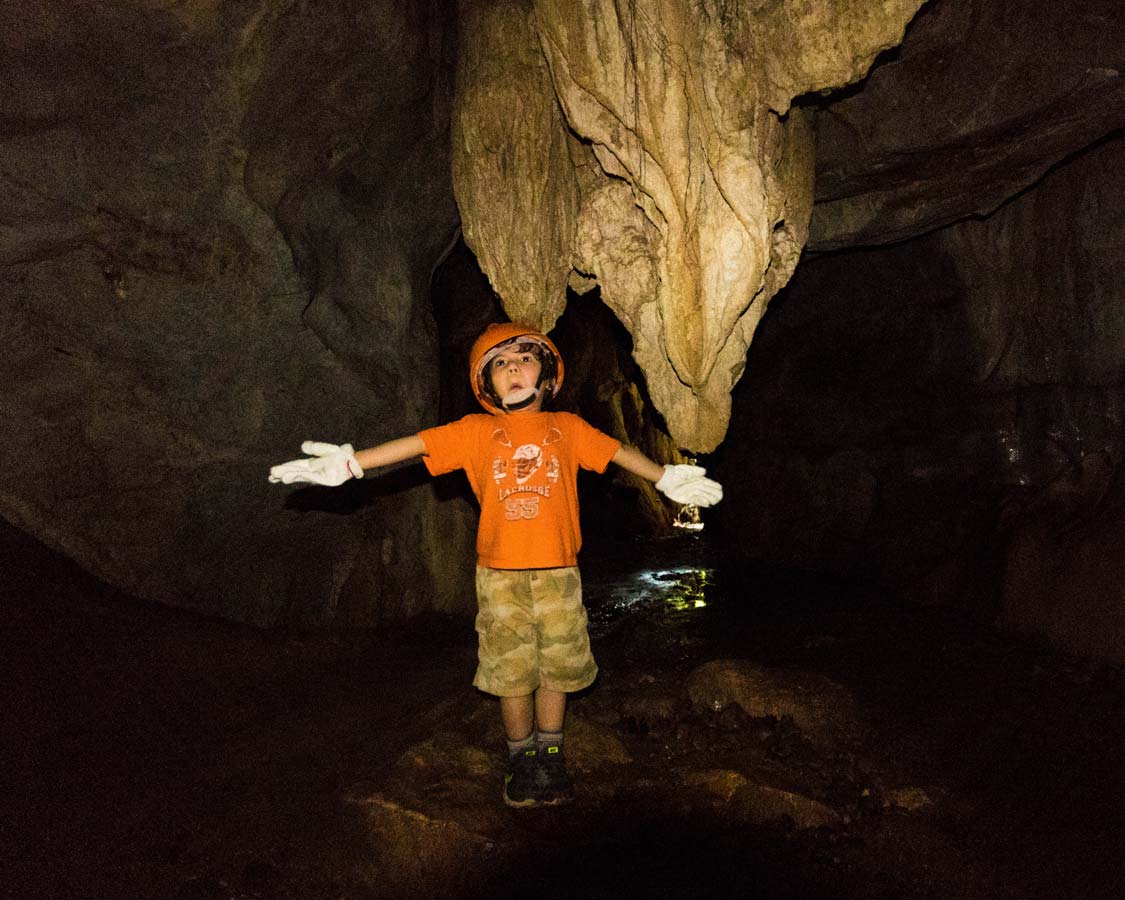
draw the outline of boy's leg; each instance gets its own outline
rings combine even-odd
[[[509,742],[521,742],[532,735],[534,727],[534,715],[537,701],[533,701],[532,695],[500,698],[501,715],[506,736]]]
[[[586,611],[582,601],[581,578],[576,566],[543,571],[538,582],[540,588],[536,606],[538,631],[540,686],[536,693],[537,745],[539,763],[545,779],[544,802],[552,804],[567,802],[573,797],[573,786],[567,770],[563,748],[563,732],[568,692],[581,690],[594,681],[597,668],[590,649]]]
[[[566,768],[562,745],[567,695],[563,692],[540,687],[533,695],[500,698],[502,720],[508,742],[510,758],[509,772],[505,781],[504,800],[510,806],[530,806],[542,802],[556,804],[569,801],[573,795],[573,787]]]
[[[564,726],[567,697],[565,692],[540,687],[534,694],[534,703],[535,721],[539,732],[562,733]]]
[[[539,680],[531,598],[527,572],[516,570],[495,570],[477,566],[478,615],[476,620],[479,664],[473,685],[500,698],[502,722],[507,740],[507,770],[504,782],[503,800],[508,806],[525,807],[539,805],[544,779],[538,767],[534,728],[534,702],[532,693]]]

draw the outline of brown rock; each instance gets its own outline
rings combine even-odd
[[[736,704],[752,717],[790,718],[804,734],[816,742],[827,743],[838,739],[852,730],[855,713],[853,699],[847,690],[823,677],[807,673],[765,668],[741,660],[714,660],[696,668],[688,678],[688,692],[695,707],[702,711],[720,711],[729,704]]]
[[[448,818],[435,817],[405,806],[380,794],[349,799],[349,803],[364,821],[370,844],[370,853],[357,868],[372,885],[393,892],[409,892],[415,896],[425,896],[429,890],[441,893],[460,881],[482,853],[493,848],[492,841],[478,831]]]
[[[567,725],[567,760],[578,771],[592,772],[606,766],[627,765],[632,761],[632,756],[614,730],[572,711],[568,716]]]
[[[805,795],[765,785],[749,783],[736,791],[731,800],[731,809],[735,816],[756,824],[766,824],[789,820],[797,827],[803,829],[823,827],[843,823],[843,817],[830,807]]]
[[[885,791],[882,798],[883,808],[902,810],[908,812],[916,812],[933,804],[932,800],[926,791],[919,787],[904,787]]]
[[[251,1],[226,10],[211,2],[79,4],[47,0],[26,8],[10,3],[0,7],[0,80],[5,84],[0,149],[5,215],[0,227],[0,332],[6,345],[0,514],[111,583],[138,596],[263,625],[365,624],[434,607],[457,610],[471,597],[471,511],[437,501],[428,487],[358,484],[333,495],[267,486],[267,467],[297,455],[303,438],[372,443],[435,423],[438,401],[436,336],[428,299],[429,273],[457,227],[446,144],[453,66],[442,57],[453,24],[422,3],[323,4],[312,17],[298,5]]]
[[[687,774],[684,780],[684,787],[702,792],[706,797],[722,806],[725,815],[740,821],[763,825],[789,820],[798,828],[814,828],[837,824],[843,821],[842,816],[830,807],[808,796],[752,781],[740,772],[724,769],[711,769]]]

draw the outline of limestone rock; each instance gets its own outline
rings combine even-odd
[[[737,8],[712,0],[678,3],[644,0],[626,5],[601,0],[470,1],[461,5],[464,48],[459,64],[453,150],[455,186],[467,239],[510,313],[548,329],[563,308],[562,284],[586,288],[596,279],[603,298],[629,330],[654,403],[678,445],[696,451],[711,451],[725,434],[730,411],[729,391],[741,375],[746,348],[769,299],[790,277],[806,240],[811,204],[812,138],[806,113],[789,108],[793,96],[859,79],[879,51],[896,44],[922,0],[894,0],[873,11],[850,2]]]
[[[407,483],[357,484],[338,493],[284,490],[265,483],[268,465],[297,455],[303,438],[373,442],[435,423],[438,398],[436,370],[436,341],[426,293],[432,266],[457,229],[446,145],[453,65],[443,61],[452,23],[443,30],[439,4],[330,2],[311,12],[294,3],[110,2],[95,5],[45,2],[0,5],[0,77],[5,85],[0,131],[0,182],[6,210],[0,226],[0,335],[6,391],[0,414],[0,514],[106,580],[138,596],[263,624],[359,624],[436,606],[451,609],[471,594],[471,512],[438,503],[425,485]]]
[[[460,5],[461,44],[452,137],[452,174],[465,240],[499,294],[510,317],[548,330],[563,311],[571,266],[569,258],[578,214],[579,195],[574,168],[569,159],[570,141],[533,24],[528,3],[471,0]]]
[[[730,704],[736,704],[749,716],[757,718],[789,718],[811,739],[819,743],[829,743],[853,731],[855,704],[849,692],[824,677],[804,672],[768,669],[743,660],[713,660],[695,669],[688,678],[687,686],[693,705],[702,711],[718,712]]]
[[[1046,0],[958,0],[928,4],[918,16],[897,54],[874,68],[862,88],[830,104],[817,117],[816,201],[810,226],[809,248],[827,250],[852,245],[898,242],[967,216],[987,214],[1040,179],[1051,167],[1125,125],[1125,22],[1118,0],[1091,0],[1065,5]]]
[[[466,871],[495,845],[477,830],[449,818],[435,817],[408,807],[377,793],[370,796],[351,795],[347,802],[361,817],[370,841],[370,852],[359,867],[371,883],[385,891],[422,896],[427,894],[427,887],[442,892],[451,885],[463,882]],[[477,809],[488,809],[482,802]]]
[[[368,881],[383,890],[408,891],[411,896],[447,896],[452,888],[464,891],[485,864],[526,851],[520,813],[514,813],[501,802],[504,769],[502,753],[503,736],[493,704],[481,704],[461,721],[459,731],[443,731],[406,749],[378,784],[361,782],[346,792],[345,799],[370,850],[361,856]],[[628,752],[613,730],[587,720],[582,714],[568,715],[567,741],[568,765],[583,783],[583,797],[608,796],[613,789],[605,773],[632,761]]]

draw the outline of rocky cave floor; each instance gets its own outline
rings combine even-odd
[[[0,818],[0,895],[7,898],[234,898],[531,897],[992,898],[1117,898],[1123,891],[1125,672],[1081,663],[931,611],[902,611],[865,592],[771,572],[728,579],[697,536],[625,547],[584,563],[600,680],[571,704],[567,746],[579,793],[572,806],[515,812],[501,805],[498,706],[469,687],[476,653],[471,623],[428,618],[374,633],[263,632],[132,602],[5,525],[2,537],[4,694]]]

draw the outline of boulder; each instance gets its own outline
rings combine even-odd
[[[687,774],[684,784],[686,788],[700,791],[705,798],[722,809],[725,818],[755,825],[772,825],[788,821],[801,830],[842,824],[845,818],[831,807],[809,796],[764,784],[755,783],[738,771],[710,769]]]

